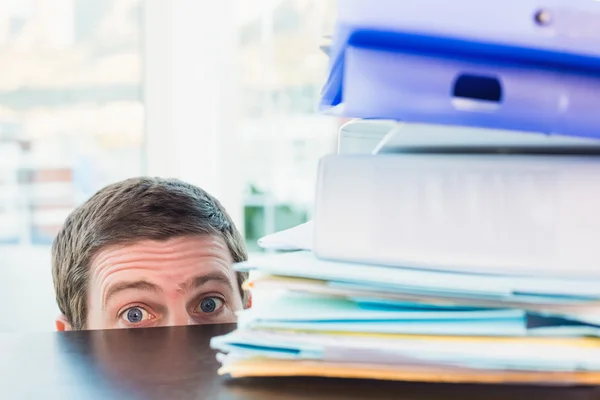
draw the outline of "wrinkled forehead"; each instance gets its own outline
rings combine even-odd
[[[179,237],[161,241],[145,240],[119,245],[108,246],[99,250],[92,259],[90,265],[90,274],[92,282],[101,283],[114,276],[133,275],[156,276],[175,280],[184,279],[190,274],[199,270],[203,270],[207,272],[222,272],[233,278],[234,274],[231,267],[233,260],[226,243],[223,238],[211,235],[191,236]]]

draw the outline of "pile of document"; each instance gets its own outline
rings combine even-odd
[[[591,384],[600,382],[600,313],[600,280],[530,277],[451,272],[412,268],[390,267],[319,260],[310,250],[311,223],[261,239],[263,247],[282,250],[305,249],[262,257],[236,266],[240,270],[250,270],[252,277],[246,284],[253,294],[253,307],[240,313],[238,331],[213,339],[212,346],[220,351],[221,371],[235,377],[260,376],[318,376],[422,381],[543,383],[556,384]]]
[[[272,252],[236,265],[235,269],[251,272],[245,288],[252,291],[252,308],[240,312],[237,331],[211,340],[222,366],[221,373],[237,377],[268,376],[309,376],[414,381],[543,384],[600,384],[600,251],[597,243],[600,224],[600,139],[600,115],[589,107],[600,107],[600,56],[597,45],[577,35],[561,35],[562,23],[553,28],[555,41],[550,43],[546,23],[574,20],[600,10],[600,2],[574,1],[544,11],[553,18],[536,23],[537,2],[513,1],[495,6],[478,2],[429,0],[418,2],[340,0],[340,22],[333,41],[330,75],[323,94],[321,107],[352,117],[400,121],[387,132],[372,154],[340,154],[324,157],[319,166],[314,221],[262,238],[258,244]],[[447,18],[458,10],[469,10],[469,19]],[[515,23],[509,31],[501,13]],[[519,18],[529,12],[534,18]]]

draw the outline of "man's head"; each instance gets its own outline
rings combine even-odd
[[[217,200],[197,187],[174,179],[146,178],[134,178],[110,185],[99,191],[69,216],[54,242],[52,252],[52,271],[57,302],[63,315],[57,321],[57,329],[96,329],[235,322],[235,312],[247,306],[250,301],[240,287],[247,274],[234,273],[230,264],[246,260],[247,256],[243,240],[229,216]]]

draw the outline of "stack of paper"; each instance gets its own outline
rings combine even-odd
[[[600,258],[595,241],[600,223],[597,183],[600,173],[600,141],[541,136],[545,134],[598,138],[600,123],[600,54],[598,48],[600,2],[555,0],[541,11],[537,1],[512,0],[494,5],[473,0],[408,2],[388,0],[342,0],[338,5],[338,21],[332,43],[329,74],[321,96],[321,110],[353,118],[387,119],[422,128],[408,137],[396,126],[370,155],[341,154],[324,159],[319,170],[314,222],[260,240],[264,248],[289,251],[239,264],[235,268],[251,272],[246,287],[252,290],[253,308],[240,312],[238,331],[212,340],[224,372],[234,377],[265,376],[313,376],[422,381],[551,384],[600,384],[600,275],[595,272]],[[492,137],[477,129],[466,132],[431,131],[430,124],[499,130]]]
[[[238,331],[213,339],[212,346],[220,351],[221,371],[235,377],[298,375],[405,380],[467,382],[506,382],[568,384],[600,383],[600,281],[591,280],[504,276],[334,262],[317,259],[309,250],[267,256],[236,265],[236,269],[251,271],[251,279],[245,284],[253,292],[253,308],[240,313]],[[266,238],[260,242],[278,249],[284,241],[288,251],[310,242],[310,231],[302,227]]]

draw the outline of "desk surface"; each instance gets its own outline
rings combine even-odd
[[[210,337],[232,331],[234,325],[211,325],[205,326],[127,330],[27,334],[19,335],[8,334],[0,335],[0,399],[25,398],[62,399],[232,399],[380,399],[387,398],[416,400],[437,399],[467,400],[472,399],[498,400],[502,399],[517,400],[521,399],[572,400],[600,399],[600,388],[546,388],[454,385],[408,384],[389,382],[332,380],[312,378],[292,379],[231,380],[217,375],[218,364],[213,351],[209,347]]]

